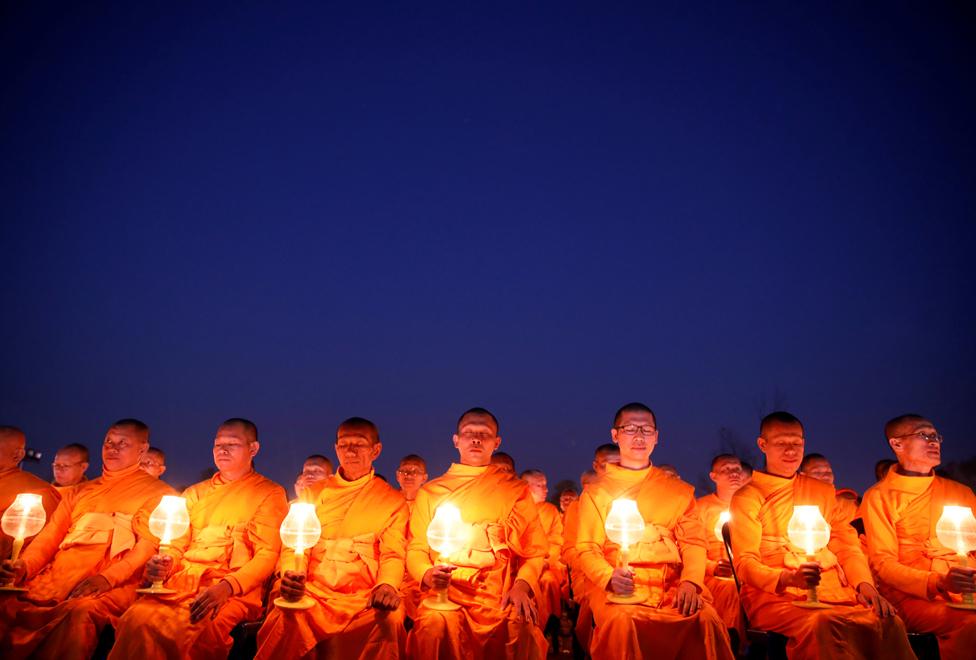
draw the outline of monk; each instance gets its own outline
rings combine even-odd
[[[170,487],[142,471],[138,466],[148,447],[149,428],[137,419],[122,419],[108,428],[102,448],[102,475],[62,491],[62,499],[48,523],[16,562],[5,561],[0,568],[0,581],[14,580],[29,590],[21,596],[5,595],[0,600],[0,655],[7,660],[29,656],[64,659],[88,658],[97,646],[98,636],[105,625],[116,625],[119,617],[136,599],[135,591],[146,562],[154,554],[158,541],[148,530],[148,519],[163,495],[175,493]]]
[[[297,500],[303,502],[314,503],[325,484],[325,480],[333,474],[334,470],[332,461],[326,456],[319,454],[314,454],[304,459],[302,470],[297,479],[294,486]]]
[[[20,429],[12,426],[0,426],[0,516],[13,503],[19,493],[33,493],[41,496],[41,502],[48,520],[50,519],[60,500],[60,494],[48,483],[32,474],[21,469],[20,465],[26,453],[26,436]],[[11,554],[13,539],[0,531],[0,558],[8,558]],[[27,539],[24,548],[28,545],[32,539]]]
[[[428,478],[426,462],[422,457],[416,454],[409,454],[401,459],[396,472],[396,477],[402,495],[411,507],[421,486],[427,482]]]
[[[809,453],[804,456],[799,469],[799,473],[826,483],[835,488],[835,496],[837,500],[837,505],[846,521],[850,523],[857,515],[857,496],[855,492],[849,489],[836,489],[835,482],[835,476],[829,461],[824,455],[817,453]]]
[[[63,447],[56,452],[52,465],[52,470],[54,478],[52,485],[59,489],[73,486],[86,480],[86,472],[89,466],[89,450],[85,445],[78,443],[72,443]]]
[[[578,498],[578,491],[573,487],[567,487],[558,493],[559,509],[561,515],[565,516],[567,510],[571,503],[576,501]]]
[[[339,464],[338,471],[326,480],[316,502],[316,510],[322,529],[321,539],[311,551],[307,572],[285,571],[280,584],[281,596],[287,600],[296,601],[307,595],[314,603],[310,610],[291,610],[272,607],[258,634],[258,658],[398,658],[405,642],[404,612],[398,590],[403,576],[406,540],[407,508],[402,496],[374,474],[373,464],[382,451],[378,427],[368,420],[354,416],[342,422],[336,432],[335,449]],[[282,555],[284,565],[290,564],[294,554],[290,550]]]
[[[576,636],[583,648],[589,648],[593,625],[593,619],[587,596],[591,588],[587,581],[583,570],[578,561],[578,553],[576,547],[578,523],[579,497],[568,506],[564,519],[564,539],[561,558],[569,573],[570,591],[573,600],[578,606],[576,624]],[[591,468],[581,473],[581,484],[583,491],[601,475],[605,474],[609,464],[619,464],[620,456],[619,448],[614,443],[604,443],[595,450]]]
[[[152,476],[158,479],[165,473],[167,468],[166,463],[166,456],[164,451],[158,447],[150,446],[140,464],[140,468]]]
[[[933,633],[937,636],[942,659],[972,657],[976,644],[976,611],[950,608],[945,603],[959,601],[962,594],[976,592],[975,569],[961,566],[953,550],[942,545],[935,534],[935,527],[945,505],[967,506],[976,511],[976,497],[970,487],[936,475],[934,470],[941,462],[942,437],[929,419],[914,413],[893,418],[885,427],[885,436],[897,459],[897,465],[886,472],[884,478],[865,493],[860,510],[866,533],[869,559],[877,577],[881,592],[892,601],[910,632]],[[968,564],[973,565],[972,552]]]
[[[217,472],[212,478],[189,487],[183,492],[190,518],[190,530],[174,542],[169,553],[153,555],[145,568],[145,583],[163,580],[164,586],[176,590],[175,595],[143,596],[121,617],[116,632],[116,640],[109,657],[114,659],[175,657],[202,658],[227,657],[233,643],[230,632],[240,621],[258,618],[262,612],[263,589],[277,562],[280,545],[278,529],[287,511],[286,495],[282,487],[257,473],[252,466],[260,447],[257,427],[249,420],[232,418],[219,425],[214,439],[213,456]]]
[[[657,418],[649,407],[636,401],[620,408],[614,417],[610,436],[620,451],[620,465],[608,465],[606,472],[585,490],[579,501],[579,519],[576,546],[581,566],[590,584],[588,599],[596,624],[589,649],[594,660],[627,658],[682,657],[733,658],[728,633],[715,609],[708,602],[709,596],[704,584],[706,557],[705,531],[697,514],[693,487],[653,466],[649,459],[658,442]],[[646,527],[640,541],[630,548],[630,567],[624,568],[619,561],[620,546],[607,537],[605,523],[613,501],[620,498],[635,500]],[[619,604],[608,601],[608,595],[630,596],[640,589],[645,599],[637,604]]]
[[[674,465],[668,464],[662,464],[658,466],[657,465],[657,469],[669,476],[676,479],[680,479],[680,475],[677,469]]]
[[[539,591],[538,582],[549,548],[536,508],[525,482],[491,464],[491,457],[501,443],[497,418],[484,408],[472,408],[460,416],[453,439],[461,462],[452,464],[446,473],[422,486],[411,514],[407,568],[423,589],[448,589],[450,600],[462,607],[456,611],[439,611],[422,605],[417,619],[408,637],[408,656],[414,658],[545,658],[546,641],[537,623],[537,613],[533,598]],[[449,557],[449,563],[440,563],[438,553],[428,546],[427,529],[439,505],[449,503],[457,507],[470,532],[468,544]]]
[[[491,464],[499,467],[502,471],[515,477],[516,472],[515,463],[512,456],[504,452],[496,452],[491,457]]]
[[[843,518],[831,486],[797,473],[802,459],[805,441],[803,426],[797,418],[786,412],[772,412],[762,420],[757,445],[766,457],[765,471],[755,470],[751,483],[738,490],[732,499],[730,526],[736,571],[742,585],[740,598],[751,626],[788,636],[787,653],[790,658],[914,658],[903,625],[889,602],[878,593],[853,527]],[[787,527],[795,505],[816,505],[831,528],[828,546],[811,561],[787,537]],[[806,609],[794,606],[795,601],[806,601],[808,589],[818,585],[819,601],[833,605],[828,609]]]
[[[724,543],[720,535],[721,528],[718,524],[721,514],[729,511],[732,497],[747,481],[739,458],[730,454],[719,454],[712,459],[709,477],[715,485],[715,491],[698,499],[697,503],[699,515],[703,523],[707,542],[707,560],[705,574],[705,584],[713,597],[713,605],[718,612],[727,628],[736,631],[739,641],[744,641],[745,628],[742,619],[738,593],[732,574],[732,567],[728,559]]]
[[[876,462],[874,470],[876,482],[879,482],[883,480],[885,476],[892,467],[897,464],[897,461],[890,459],[882,459]]]
[[[540,522],[549,542],[549,550],[539,582],[540,591],[537,597],[538,620],[544,631],[548,625],[551,616],[559,617],[562,612],[562,602],[563,584],[568,578],[560,556],[563,543],[563,522],[558,508],[547,501],[548,491],[546,475],[539,469],[531,469],[522,472],[519,477],[526,482],[533,500],[537,506]]]

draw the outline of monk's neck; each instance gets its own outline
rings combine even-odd
[[[248,475],[252,472],[252,468],[250,465],[245,471],[229,471],[223,470],[219,472],[222,481],[226,483],[231,483],[241,479]]]
[[[735,492],[735,489],[716,489],[715,494],[718,499],[725,504],[729,504]]]
[[[631,470],[642,470],[651,466],[652,464],[649,458],[641,459],[637,458],[627,459],[622,454],[619,463],[619,467]]]
[[[787,479],[791,479],[795,476],[796,472],[783,467],[775,466],[771,466],[767,464],[766,469],[766,473],[775,476]]]
[[[911,477],[929,477],[933,475],[933,467],[920,464],[907,463],[899,463],[896,469],[899,475]]]
[[[357,472],[349,472],[340,466],[337,472],[342,479],[348,482],[353,482],[358,480],[370,473],[372,466],[370,465],[366,470]]]

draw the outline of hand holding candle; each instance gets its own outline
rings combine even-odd
[[[16,496],[15,500],[4,513],[0,522],[3,532],[14,539],[10,562],[11,567],[17,560],[26,539],[40,532],[46,521],[46,514],[43,507],[41,495],[32,493],[21,493]],[[11,584],[1,586],[0,590],[11,591],[25,591],[25,589],[13,586],[12,581]]]
[[[459,605],[450,601],[448,597],[448,584],[437,584],[443,580],[443,573],[449,573],[451,569],[447,566],[450,556],[462,548],[468,540],[468,529],[461,517],[460,511],[455,505],[445,502],[438,506],[432,519],[427,528],[427,538],[429,547],[438,553],[438,566],[431,570],[439,574],[434,581],[434,588],[435,596],[424,599],[424,605],[430,609],[441,610],[454,610],[459,609]]]
[[[165,495],[150,516],[148,523],[150,532],[160,540],[159,551],[153,559],[158,561],[169,548],[174,539],[184,535],[189,528],[189,515],[186,504],[186,500],[182,497]],[[173,594],[175,590],[163,587],[164,578],[158,575],[154,575],[152,587],[137,590],[138,593],[149,594]]]
[[[823,517],[818,506],[812,505],[796,505],[792,516],[788,524],[787,535],[791,543],[804,551],[808,563],[813,563],[817,552],[826,547],[830,539],[830,526]],[[816,585],[809,587],[807,601],[794,601],[794,605],[810,609],[820,609],[832,607],[827,604],[820,603]]]
[[[968,568],[968,554],[976,548],[976,519],[970,507],[946,505],[936,527],[936,536],[941,544],[954,550],[959,557],[962,569]],[[976,609],[972,588],[972,574],[968,571],[950,570],[950,575],[945,576],[947,582],[958,583],[958,587],[963,594],[963,603],[949,603],[948,606],[960,609]]]
[[[298,581],[304,584],[305,564],[305,551],[314,546],[320,539],[322,530],[314,504],[300,502],[291,504],[288,514],[282,523],[279,532],[283,545],[294,550],[294,573],[302,575]],[[275,600],[275,606],[286,609],[308,609],[315,605],[315,601],[306,595],[302,595],[298,600],[289,600],[281,596]]]
[[[621,498],[613,501],[605,522],[605,531],[608,539],[620,546],[620,551],[618,557],[618,570],[612,579],[614,592],[608,595],[607,601],[619,604],[631,604],[643,602],[647,595],[634,588],[630,593],[618,593],[619,590],[625,590],[623,575],[617,574],[623,572],[629,575],[630,571],[628,554],[631,545],[639,542],[643,535],[645,527],[644,520],[634,500]]]

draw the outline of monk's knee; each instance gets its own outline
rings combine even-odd
[[[441,638],[446,637],[450,629],[445,613],[438,611],[428,611],[419,617],[414,626],[413,632],[420,636],[435,638]]]

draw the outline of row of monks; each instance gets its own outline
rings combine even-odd
[[[110,658],[227,657],[237,623],[264,619],[257,634],[257,658],[530,658],[587,653],[594,658],[733,658],[745,625],[783,634],[790,658],[914,658],[906,631],[935,633],[943,658],[970,658],[976,645],[976,612],[949,607],[975,591],[974,572],[936,539],[936,520],[945,503],[976,508],[972,489],[934,474],[941,459],[941,437],[927,418],[906,414],[887,423],[884,434],[897,462],[857,505],[809,469],[801,471],[806,441],[801,421],[785,412],[764,417],[756,444],[765,456],[764,470],[746,470],[735,456],[719,455],[710,466],[716,492],[696,500],[693,487],[650,461],[659,440],[656,415],[643,403],[629,403],[616,412],[608,443],[596,450],[592,477],[576,500],[568,494],[559,509],[546,501],[545,474],[534,469],[517,477],[505,461],[492,462],[501,442],[498,420],[486,409],[474,408],[460,416],[452,440],[459,458],[443,475],[429,480],[422,458],[410,455],[398,467],[399,492],[374,473],[373,465],[383,448],[376,425],[357,417],[340,423],[335,438],[336,472],[325,457],[311,457],[295,485],[303,502],[313,504],[322,532],[303,563],[282,542],[278,531],[290,508],[285,490],[252,467],[260,446],[256,426],[245,419],[231,419],[218,427],[213,446],[215,475],[184,490],[189,529],[162,551],[147,522],[163,496],[176,493],[145,466],[150,430],[136,419],[120,420],[105,433],[100,476],[58,490],[19,468],[25,449],[25,435],[13,427],[0,427],[0,510],[7,510],[17,493],[39,493],[49,518],[16,559],[0,565],[0,582],[23,590],[0,592],[0,657],[89,658],[107,625],[115,629]],[[787,528],[795,504],[816,506],[830,526],[829,543],[813,557],[791,543]],[[627,549],[608,537],[608,518],[616,500],[635,501],[644,529]],[[432,549],[431,522],[448,503],[461,512],[465,541],[445,554]],[[569,602],[579,610],[572,647],[557,642],[571,636],[564,625],[548,642],[542,630],[551,617],[559,618]],[[723,511],[728,511],[732,559],[714,530]],[[160,582],[173,593],[138,595],[137,587]],[[807,609],[813,586],[827,608]],[[3,536],[2,557],[10,556],[11,538]],[[850,523],[856,516],[864,522],[862,537]]]

